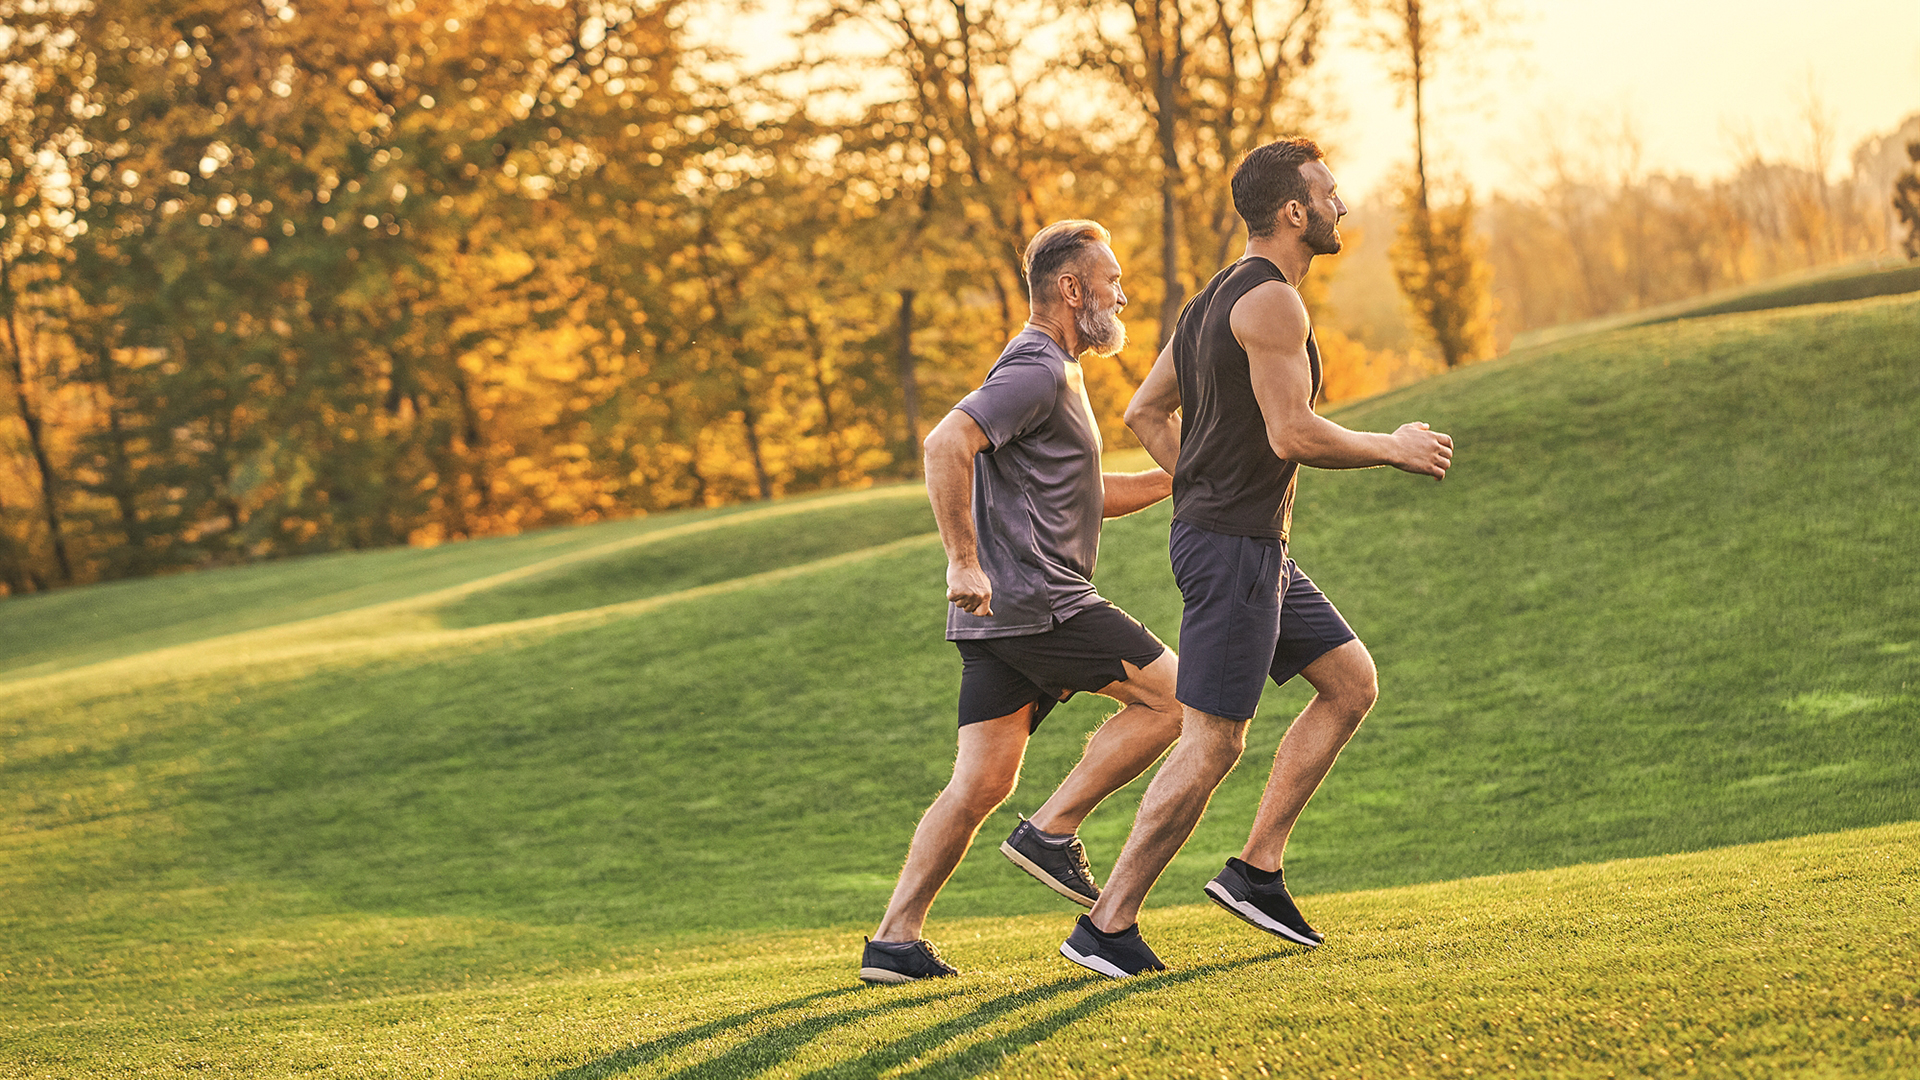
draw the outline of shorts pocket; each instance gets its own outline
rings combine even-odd
[[[1243,565],[1249,569],[1251,579],[1243,596],[1243,603],[1255,608],[1275,608],[1280,604],[1279,579],[1280,550],[1276,542],[1272,544],[1249,538],[1245,543],[1247,549],[1243,557]]]

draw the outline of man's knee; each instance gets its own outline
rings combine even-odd
[[[1183,707],[1183,718],[1180,741],[1190,754],[1197,755],[1208,769],[1223,777],[1230,771],[1244,752],[1248,723],[1208,714],[1190,707]]]
[[[1178,658],[1172,649],[1168,649],[1145,667],[1131,673],[1127,681],[1137,703],[1172,718],[1176,725],[1181,721],[1182,709],[1175,696],[1178,678]]]
[[[1377,671],[1369,650],[1356,638],[1315,661],[1304,673],[1320,698],[1356,725],[1362,721],[1378,699]]]
[[[976,773],[956,774],[944,793],[953,800],[961,810],[970,817],[983,820],[1009,799],[1017,787],[1018,773],[1010,775],[984,775]]]

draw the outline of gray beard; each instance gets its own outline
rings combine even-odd
[[[1075,329],[1083,349],[1101,357],[1111,357],[1123,349],[1127,342],[1127,333],[1124,323],[1119,319],[1117,306],[1098,310],[1086,307],[1075,314]]]

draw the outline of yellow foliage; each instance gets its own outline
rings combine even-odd
[[[1333,328],[1319,327],[1315,331],[1323,366],[1322,403],[1335,404],[1372,396],[1441,372],[1446,366],[1438,359],[1417,351],[1399,352],[1389,349],[1372,349]]]

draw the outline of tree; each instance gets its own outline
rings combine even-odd
[[[1401,226],[1393,249],[1396,277],[1425,324],[1449,368],[1489,355],[1492,350],[1491,273],[1474,232],[1472,193],[1465,188],[1452,204],[1435,209],[1428,167],[1426,96],[1437,63],[1443,58],[1467,53],[1484,42],[1498,15],[1494,8],[1459,0],[1361,0],[1368,40],[1386,60],[1389,75],[1412,106],[1415,164],[1403,190]]]
[[[1903,250],[1909,259],[1920,259],[1920,141],[1909,141],[1905,147],[1912,164],[1908,170],[1897,177],[1893,185],[1892,202],[1899,222],[1906,231],[1903,241]]]
[[[1299,79],[1313,65],[1328,13],[1324,0],[1301,0],[1278,6],[1251,0],[1084,0],[1082,30],[1089,42],[1078,65],[1107,74],[1148,122],[1143,147],[1157,164],[1160,282],[1158,345],[1167,341],[1192,281],[1211,275],[1228,258],[1239,224],[1226,183],[1243,153],[1280,135],[1310,115],[1309,104],[1297,95]],[[1124,35],[1109,29],[1117,24],[1128,27]]]

